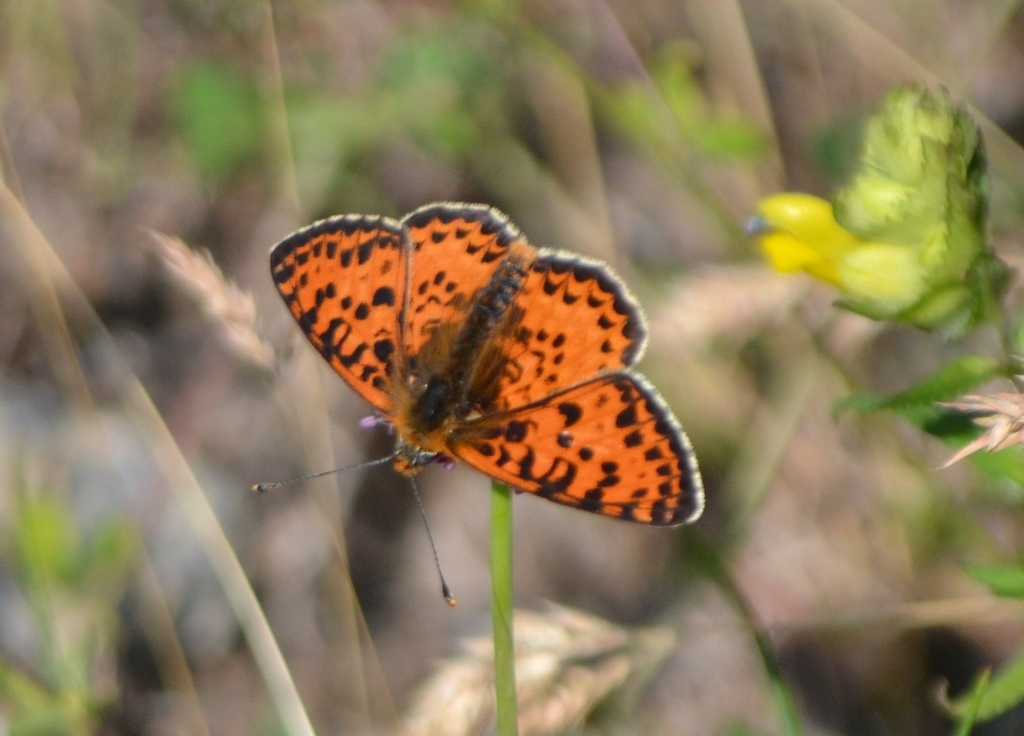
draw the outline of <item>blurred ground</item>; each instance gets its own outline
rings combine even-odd
[[[1017,260],[1024,188],[1024,16],[1017,3],[598,1],[500,3],[0,0],[0,249],[0,647],[9,719],[14,680],[112,705],[101,719],[103,733],[277,733],[275,687],[239,620],[245,597],[225,581],[245,572],[319,733],[389,733],[418,683],[466,636],[489,629],[488,480],[467,470],[425,472],[420,486],[446,576],[460,599],[455,611],[443,605],[425,533],[406,483],[387,468],[354,471],[256,497],[249,485],[381,457],[391,450],[387,434],[357,429],[368,409],[309,349],[271,286],[268,248],[299,225],[339,211],[400,215],[432,200],[484,201],[506,212],[533,242],[608,260],[627,279],[647,310],[653,339],[643,367],[689,431],[705,474],[709,508],[695,531],[644,530],[516,496],[516,601],[524,609],[554,600],[629,627],[661,625],[678,638],[630,725],[647,733],[778,733],[764,671],[743,622],[693,561],[694,534],[729,561],[738,586],[779,651],[809,734],[938,734],[951,732],[934,695],[943,679],[962,690],[984,665],[1003,663],[1022,642],[1022,611],[991,599],[962,566],[1016,557],[1022,532],[1021,489],[988,483],[965,467],[935,471],[950,452],[903,424],[830,415],[834,403],[855,388],[895,391],[966,349],[985,352],[996,337],[980,333],[968,346],[834,312],[824,288],[769,273],[741,231],[759,196],[788,188],[827,195],[856,151],[856,126],[893,83],[915,80],[943,86],[970,105],[986,136],[994,177],[993,229],[999,253]],[[209,309],[223,287],[169,270],[154,230],[210,252],[219,269],[254,299],[258,343],[233,340],[223,312]],[[1011,734],[1023,728],[1011,715],[974,733]],[[625,732],[598,721],[594,733]]]

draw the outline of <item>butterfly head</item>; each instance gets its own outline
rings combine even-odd
[[[395,469],[404,475],[411,476],[418,474],[425,466],[433,464],[442,464],[447,471],[455,467],[454,459],[443,453],[425,449],[409,443],[400,437],[397,441],[395,451],[392,456]]]

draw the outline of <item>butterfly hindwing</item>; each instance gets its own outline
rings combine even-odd
[[[391,407],[389,384],[393,362],[400,357],[402,311],[405,300],[409,243],[402,227],[393,221],[382,217],[342,216],[323,220],[290,235],[271,250],[271,272],[275,285],[306,337],[337,373],[358,393],[381,412],[388,413]]]
[[[703,507],[703,492],[699,473],[688,439],[660,397],[642,378],[628,371],[609,373],[526,406],[467,423],[452,436],[449,449],[456,458],[506,484],[568,506],[613,517],[655,525],[675,525],[696,519]]]
[[[604,372],[629,367],[641,357],[646,341],[646,328],[641,310],[622,282],[600,263],[567,253],[543,249],[531,265],[527,276],[510,309],[506,322],[494,337],[494,345],[501,350],[506,365],[499,381],[500,409],[510,409],[531,403],[559,390],[588,380]]]

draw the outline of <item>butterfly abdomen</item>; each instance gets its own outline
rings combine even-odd
[[[494,276],[474,297],[469,309],[467,317],[455,340],[450,359],[453,375],[465,381],[474,370],[483,347],[490,342],[494,332],[506,316],[526,278],[529,266],[535,256],[535,249],[524,244],[516,243],[510,249],[508,255],[498,268]]]

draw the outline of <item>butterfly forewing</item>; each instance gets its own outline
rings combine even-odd
[[[290,311],[311,343],[347,383],[378,410],[388,413],[391,406],[389,383],[393,361],[399,359],[402,312],[406,287],[408,242],[406,233],[398,223],[379,217],[344,216],[320,221],[291,235],[274,247],[271,253],[271,272],[276,286]]]
[[[543,250],[531,265],[528,275],[509,312],[507,321],[494,337],[494,343],[507,361],[499,385],[499,408],[508,409],[528,404],[556,391],[591,379],[604,371],[612,371],[631,366],[642,354],[646,338],[646,329],[641,311],[623,284],[601,264],[565,253]]]
[[[499,213],[486,206],[457,204],[435,204],[420,209],[403,218],[402,224],[408,229],[414,250],[404,339],[407,353],[414,364],[427,343],[437,344],[437,331],[448,331],[439,341],[447,348],[465,321],[467,313],[475,295],[488,283],[506,256],[511,245],[522,238],[517,230]]]
[[[615,372],[559,392],[527,406],[465,423],[450,439],[451,454],[480,471],[514,487],[569,506],[609,516],[654,525],[677,525],[698,518],[703,507],[703,492],[697,465],[687,438],[664,403],[642,378],[629,372]]]

